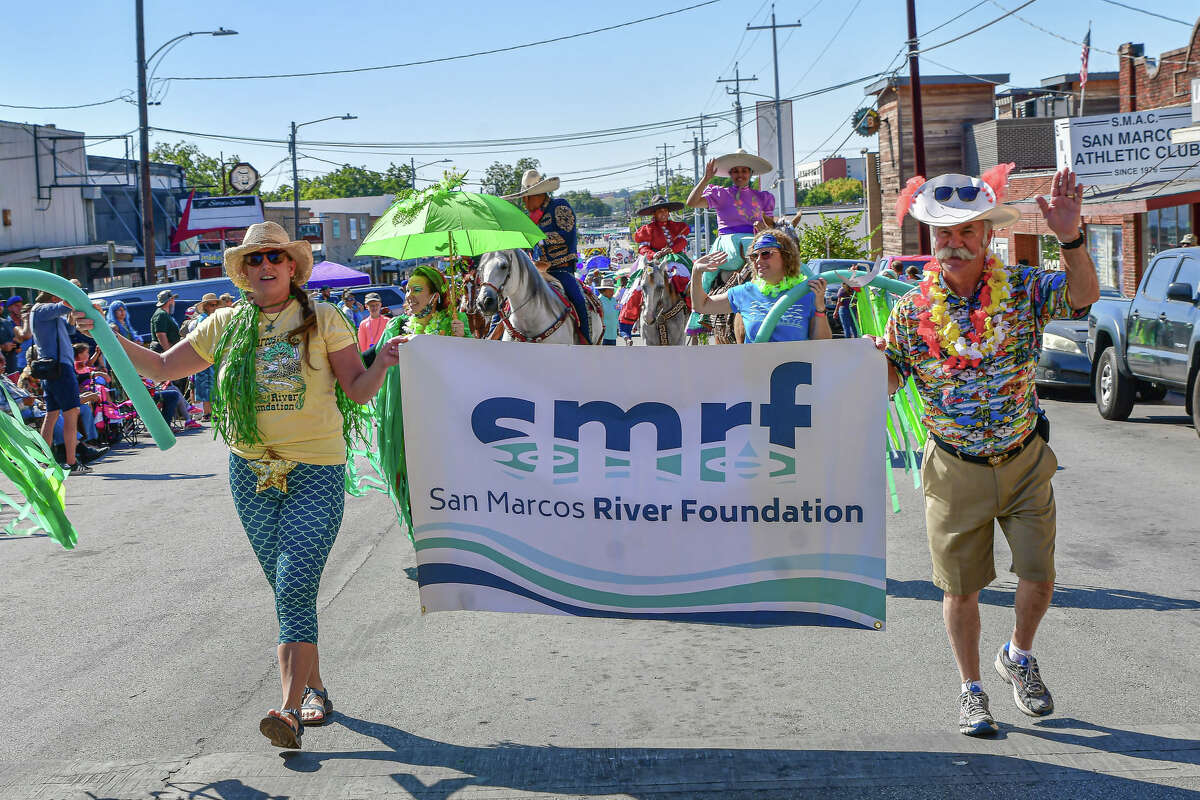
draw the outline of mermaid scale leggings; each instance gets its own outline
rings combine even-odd
[[[341,525],[345,500],[344,487],[345,465],[325,465],[299,464],[287,475],[288,491],[285,495],[274,488],[256,493],[257,479],[247,460],[230,453],[230,482],[234,503],[251,545],[274,592],[280,632],[278,642],[317,642],[316,602],[321,575]]]

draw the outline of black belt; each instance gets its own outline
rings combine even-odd
[[[990,456],[979,456],[966,453],[942,440],[931,432],[930,435],[938,447],[966,462],[992,466],[997,466],[1006,462],[1014,457],[1024,450],[1040,433],[1036,426],[1020,444],[1009,450],[1002,453]]]

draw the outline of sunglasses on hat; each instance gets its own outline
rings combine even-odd
[[[951,199],[954,194],[957,194],[959,198],[965,202],[973,202],[977,197],[982,189],[976,186],[950,187],[952,186],[939,186],[934,189],[934,196],[937,201],[943,203]]]
[[[274,265],[280,264],[287,256],[286,252],[277,250],[251,253],[246,256],[245,260],[248,265],[257,267],[262,265],[264,258]]]

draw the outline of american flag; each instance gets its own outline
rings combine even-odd
[[[1086,85],[1088,78],[1088,63],[1090,51],[1090,32],[1090,25],[1083,41],[1082,46],[1080,76],[1080,81],[1081,87]]]

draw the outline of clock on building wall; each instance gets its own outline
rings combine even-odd
[[[234,191],[245,192],[250,190],[259,182],[260,176],[256,169],[248,163],[240,162],[231,168],[229,174],[229,182]]]

